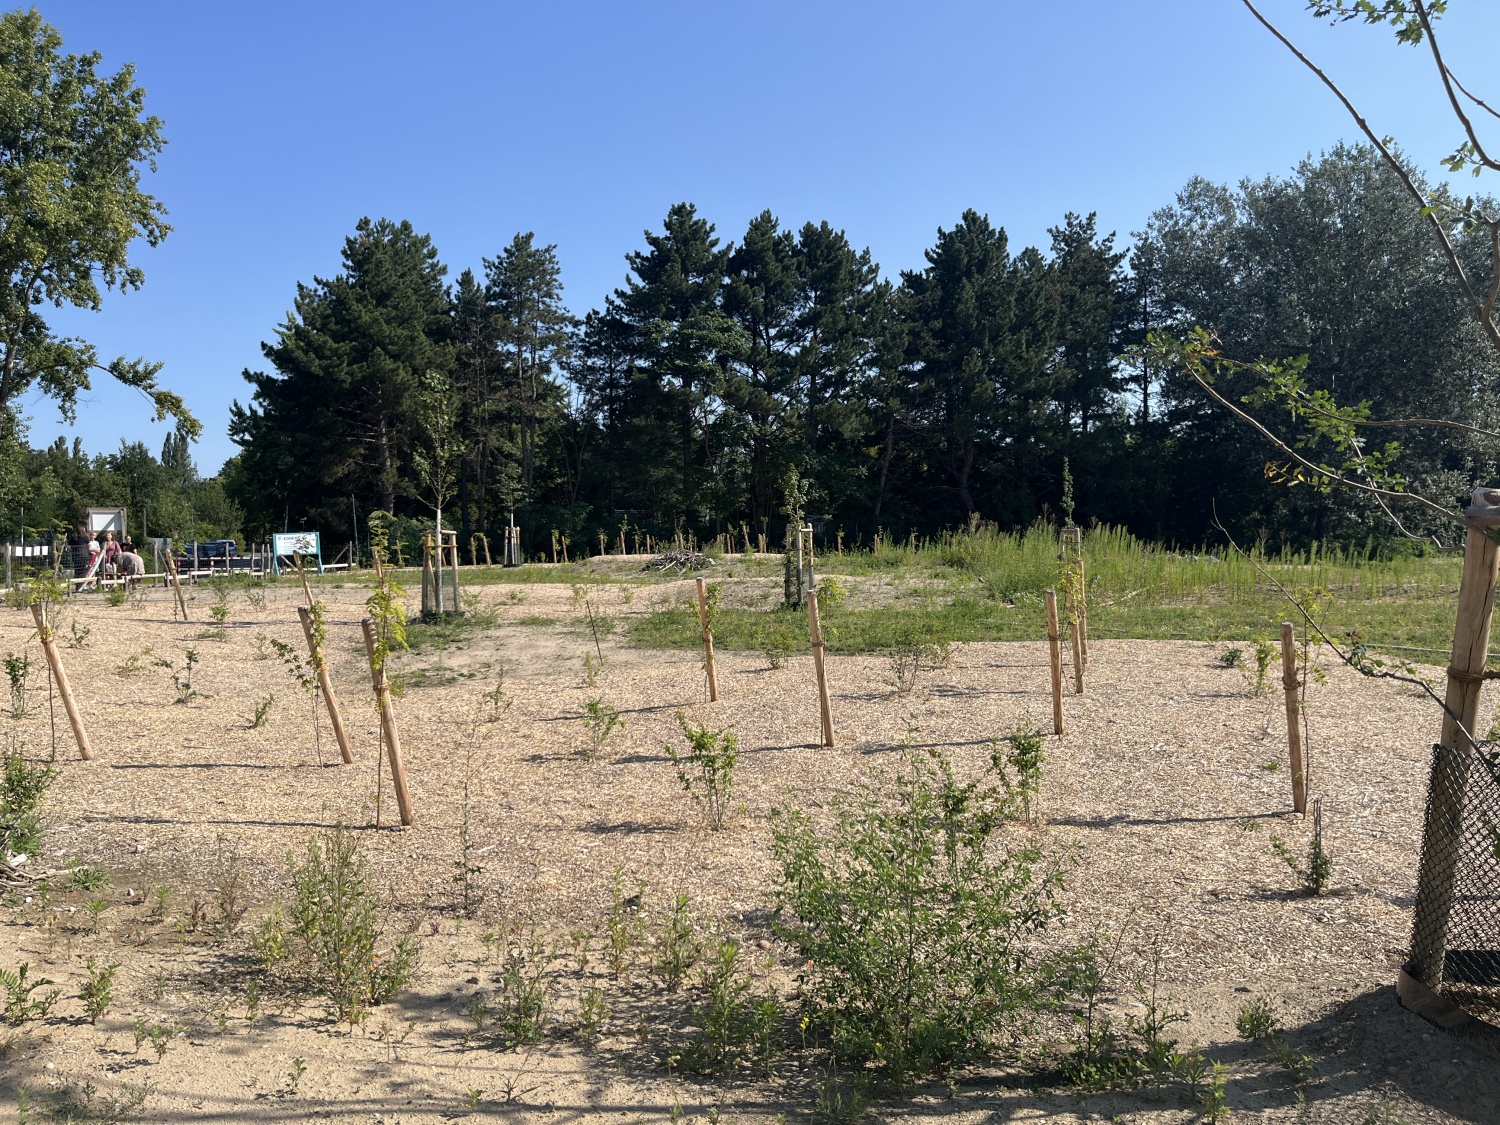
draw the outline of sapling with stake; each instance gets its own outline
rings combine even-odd
[[[1299,861],[1281,837],[1273,835],[1270,840],[1274,851],[1299,879],[1305,892],[1311,896],[1319,896],[1325,893],[1331,877],[1332,859],[1324,848],[1321,812],[1321,798],[1313,801],[1313,833],[1308,845],[1306,864]]]

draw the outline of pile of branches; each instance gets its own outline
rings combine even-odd
[[[714,565],[714,560],[701,553],[682,549],[676,549],[664,552],[644,565],[643,570],[661,572],[675,571],[681,573],[705,569]]]

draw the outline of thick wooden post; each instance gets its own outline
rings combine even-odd
[[[414,821],[388,683],[383,664],[377,664],[376,652],[377,644],[373,619],[363,618],[361,624],[372,674],[372,682],[376,698],[402,824],[410,827]]]
[[[808,611],[815,672],[819,690],[822,731],[822,746],[831,748],[834,744],[831,709],[825,669],[825,647],[820,627],[818,605],[815,591],[808,590],[806,597]]]
[[[1060,736],[1064,734],[1064,722],[1062,692],[1062,665],[1057,595],[1055,590],[1047,590],[1045,594],[1049,648],[1054,727],[1054,734]]]
[[[706,580],[700,577],[696,579],[696,587],[697,603],[705,660],[710,702],[717,701],[718,695],[712,635],[709,624],[706,590]]]
[[[311,608],[298,606],[298,612],[310,652],[310,656],[329,716],[342,759],[345,764],[353,764],[354,760],[347,735],[328,671],[327,664],[314,630]]]
[[[1500,533],[1500,489],[1476,489],[1466,513],[1468,525],[1454,639],[1449,668],[1440,740],[1431,775],[1415,904],[1410,971],[1417,979],[1434,988],[1443,978],[1457,862],[1463,842],[1464,801],[1470,769],[1476,750],[1471,740],[1478,717],[1482,679],[1488,658],[1500,554],[1492,534]]]
[[[172,554],[170,543],[166,555],[167,570],[170,580],[175,592],[177,602],[184,622],[189,620],[188,614],[175,559]]]
[[[87,761],[94,761],[94,755],[66,674],[56,648],[54,634],[47,622],[44,603],[36,602],[31,607],[42,647],[74,734],[81,758]]]
[[[1280,629],[1282,664],[1289,756],[1294,812],[1306,815],[1306,779],[1303,755],[1300,690],[1293,626],[1292,622],[1282,622]]]
[[[1082,529],[1079,529],[1077,542],[1078,552],[1078,587],[1079,595],[1078,616],[1083,664],[1086,669],[1089,659],[1089,642],[1088,635],[1086,570],[1082,547]]]

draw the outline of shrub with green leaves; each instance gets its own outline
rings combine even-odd
[[[803,812],[778,808],[772,812],[773,852],[779,870],[773,895],[775,932],[807,967],[802,989],[809,1022],[825,1034],[836,1058],[855,1067],[873,1065],[897,1087],[984,1054],[994,1039],[1038,1011],[1058,1009],[1070,998],[1077,951],[1041,952],[1035,938],[1063,912],[1057,900],[1062,875],[1029,835],[1001,836],[1012,801],[996,754],[974,779],[962,781],[942,754],[907,748],[896,776],[841,798],[832,827],[822,830]]]
[[[386,1001],[408,982],[416,966],[418,948],[415,939],[405,935],[392,943],[385,942],[378,900],[357,838],[341,826],[309,840],[304,863],[290,862],[293,893],[290,911],[293,928],[315,963],[317,988],[329,1000],[334,1016],[352,1025],[363,1020],[371,1007]]]
[[[47,789],[57,774],[48,766],[32,766],[13,748],[5,759],[0,779],[0,862],[12,854],[33,855],[38,848],[42,830],[40,806]]]
[[[706,726],[694,728],[680,710],[676,717],[688,743],[688,750],[684,753],[669,745],[664,748],[676,770],[679,782],[703,811],[711,829],[717,831],[723,827],[728,809],[733,786],[733,776],[738,754],[737,737],[727,730],[712,730]]]
[[[603,702],[602,698],[593,698],[584,703],[584,716],[589,738],[588,745],[582,749],[583,756],[591,761],[598,757],[608,739],[615,730],[624,726],[624,721],[616,709]]]

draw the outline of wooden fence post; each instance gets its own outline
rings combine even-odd
[[[1057,595],[1055,590],[1047,590],[1045,594],[1048,633],[1053,711],[1054,733],[1059,736],[1064,735],[1064,722],[1062,692],[1062,667]]]
[[[1077,528],[1076,535],[1078,586],[1078,616],[1083,666],[1086,668],[1089,660],[1089,646],[1087,616],[1087,600],[1086,569],[1083,551],[1083,528]]]
[[[377,663],[377,643],[373,619],[366,617],[361,622],[382,728],[384,734],[402,826],[411,826],[414,822],[394,714],[390,698],[390,690],[383,663]]]
[[[822,732],[822,747],[832,747],[834,743],[831,709],[826,677],[825,660],[825,646],[821,632],[817,600],[815,591],[809,590],[806,594],[815,671],[819,691]]]
[[[298,606],[298,613],[310,651],[310,656],[329,716],[342,759],[345,764],[353,764],[354,759],[330,678],[326,661],[316,635],[311,608]]]
[[[696,579],[697,602],[705,660],[710,702],[718,701],[718,692],[714,655],[713,640],[709,622],[705,579],[700,577]]]
[[[1294,812],[1306,815],[1306,777],[1303,756],[1300,693],[1293,623],[1282,622],[1280,628],[1283,681]]]
[[[39,638],[76,740],[81,758],[86,761],[94,761],[94,755],[66,674],[57,651],[53,631],[47,623],[45,605],[37,601],[31,607]]]
[[[1490,535],[1500,528],[1500,489],[1476,489],[1465,513],[1468,524],[1454,638],[1449,668],[1439,748],[1432,768],[1415,902],[1410,972],[1421,982],[1435,988],[1443,979],[1457,863],[1463,843],[1464,801],[1470,768],[1477,751],[1471,740],[1478,717],[1481,684],[1488,658],[1500,553]]]

